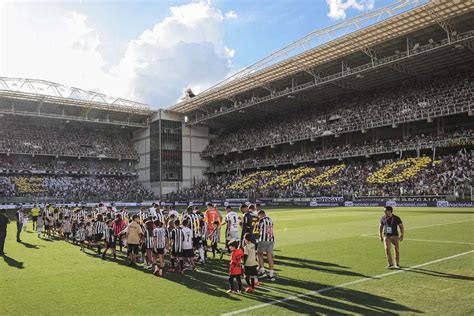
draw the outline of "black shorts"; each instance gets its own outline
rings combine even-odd
[[[137,244],[128,244],[128,247],[127,252],[129,255],[133,253],[133,254],[138,255],[139,251],[139,245]]]
[[[84,239],[89,242],[92,241],[93,241],[93,240],[92,236],[88,236]]]
[[[120,244],[121,246],[122,242],[122,238],[119,236],[114,236],[114,243],[116,244]]]
[[[106,248],[115,248],[116,246],[116,245],[115,241],[110,241],[112,242],[106,242],[106,244],[105,242]]]
[[[35,222],[37,221],[38,217],[39,216],[32,216],[32,221]]]
[[[172,257],[183,257],[183,252],[181,251],[178,252],[174,250],[172,250],[171,253]]]
[[[95,234],[94,237],[94,241],[97,242],[101,241],[103,238],[103,233],[98,233],[100,234]]]
[[[199,248],[202,244],[202,238],[200,237],[194,237],[193,240],[193,247],[195,248]]]
[[[191,258],[194,257],[194,250],[192,249],[184,249],[183,252],[183,257],[187,258]]]
[[[201,242],[204,247],[208,247],[208,243],[207,239],[202,239]]]
[[[69,238],[69,237],[71,234],[72,233],[66,232],[65,231],[64,235]]]
[[[142,253],[145,253],[147,249],[146,246],[146,244],[144,243],[142,244],[140,249]]]
[[[244,271],[246,276],[252,277],[257,276],[257,266],[244,266]]]
[[[155,250],[154,251],[155,254],[164,255],[165,251],[164,252],[164,248],[158,248]]]

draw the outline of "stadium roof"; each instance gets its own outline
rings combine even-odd
[[[19,100],[40,101],[52,104],[71,105],[83,106],[107,110],[118,111],[124,111],[128,113],[132,113],[148,115],[151,113],[150,106],[145,104],[121,98],[111,97],[101,93],[63,85],[48,81],[35,79],[13,78],[0,77],[0,97],[7,97],[13,99]]]
[[[402,0],[390,5],[324,29],[313,32],[231,77],[203,92],[195,97],[181,102],[172,107],[171,110],[187,114],[200,110],[208,113],[206,106],[229,100],[235,103],[237,95],[247,93],[251,90],[260,87],[270,90],[268,86],[275,82],[304,72],[308,73],[315,67],[324,65],[343,58],[347,56],[402,37],[430,26],[441,24],[452,18],[474,10],[474,1],[466,0],[433,0],[429,2],[418,0]],[[335,36],[338,32],[343,34],[338,37],[288,59],[282,60],[296,50],[308,47],[321,40],[323,36]],[[375,24],[363,28],[359,27],[372,21],[376,20]],[[347,33],[350,29],[355,31]]]

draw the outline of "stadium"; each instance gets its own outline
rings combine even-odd
[[[472,314],[474,192],[473,188],[474,142],[474,2],[469,0],[403,0],[314,31],[198,94],[188,91],[182,100],[166,109],[155,110],[149,105],[39,79],[0,77],[0,206],[10,221],[4,259],[0,264],[1,306],[5,315],[36,312],[48,314],[118,313],[139,314],[158,312],[169,314],[398,314],[403,313]],[[181,262],[181,273],[173,273],[175,266],[151,263],[146,252],[140,264],[128,268],[129,247],[112,258],[94,258],[109,242],[92,237],[86,248],[65,236],[63,226],[56,227],[56,216],[77,220],[80,231],[79,214],[91,216],[91,230],[103,215],[112,223],[118,213],[123,217],[136,214],[144,232],[139,246],[147,249],[147,223],[161,221],[166,225],[172,210],[180,213],[181,224],[189,222],[194,238],[205,236],[191,249],[199,264],[196,269]],[[261,219],[272,218],[271,251],[258,251],[258,272],[267,275],[253,293],[226,293],[233,240],[226,214],[227,206],[235,210],[239,218],[238,239],[245,239],[245,206],[257,206],[260,228],[270,224]],[[382,211],[390,208],[403,219],[401,264],[385,257],[382,242]],[[29,226],[34,208],[51,217],[52,235],[26,227],[20,244],[14,240],[23,215]],[[137,297],[136,308],[117,310],[116,304]],[[219,215],[216,240],[210,235],[215,218],[206,222],[212,212]],[[211,245],[215,240],[222,259],[212,258]],[[267,266],[273,252],[275,268]],[[260,243],[270,237],[257,233]],[[210,231],[202,234],[203,224]]]

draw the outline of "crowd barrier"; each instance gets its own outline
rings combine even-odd
[[[387,206],[398,207],[434,207],[443,208],[447,207],[466,208],[474,208],[474,201],[451,201],[447,196],[410,196],[388,197],[360,197],[349,200],[341,196],[331,196],[327,197],[295,198],[263,198],[250,201],[244,198],[233,198],[221,200],[213,200],[209,201],[197,200],[182,200],[170,202],[166,201],[123,202],[113,202],[117,208],[130,207],[149,207],[154,203],[158,203],[163,206],[175,206],[180,209],[190,205],[195,206],[204,207],[210,202],[220,207],[229,205],[233,207],[238,207],[242,204],[250,202],[253,203],[259,203],[263,206],[274,206],[278,207],[283,206],[289,207],[293,206],[308,207],[383,207]],[[93,203],[68,202],[57,204],[72,207],[95,207],[99,202]],[[9,209],[14,209],[18,208],[21,204],[11,204],[5,203],[0,205],[0,208]],[[26,209],[31,209],[35,203],[23,203],[21,206]],[[104,205],[110,205],[112,202],[104,201]],[[43,206],[43,203],[38,204]]]

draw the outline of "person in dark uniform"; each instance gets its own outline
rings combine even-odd
[[[399,267],[400,257],[399,242],[403,241],[404,232],[404,228],[401,218],[393,214],[393,208],[390,206],[386,206],[384,210],[385,215],[381,218],[379,228],[379,236],[380,240],[384,243],[385,251],[388,262],[388,268],[391,269],[393,268],[398,269]],[[393,244],[395,251],[395,266],[393,262],[391,250]],[[400,236],[398,230],[398,226],[400,229]]]
[[[4,254],[4,247],[7,231],[7,224],[11,222],[10,221],[6,215],[5,216],[6,212],[5,209],[0,209],[0,256],[3,256]]]

